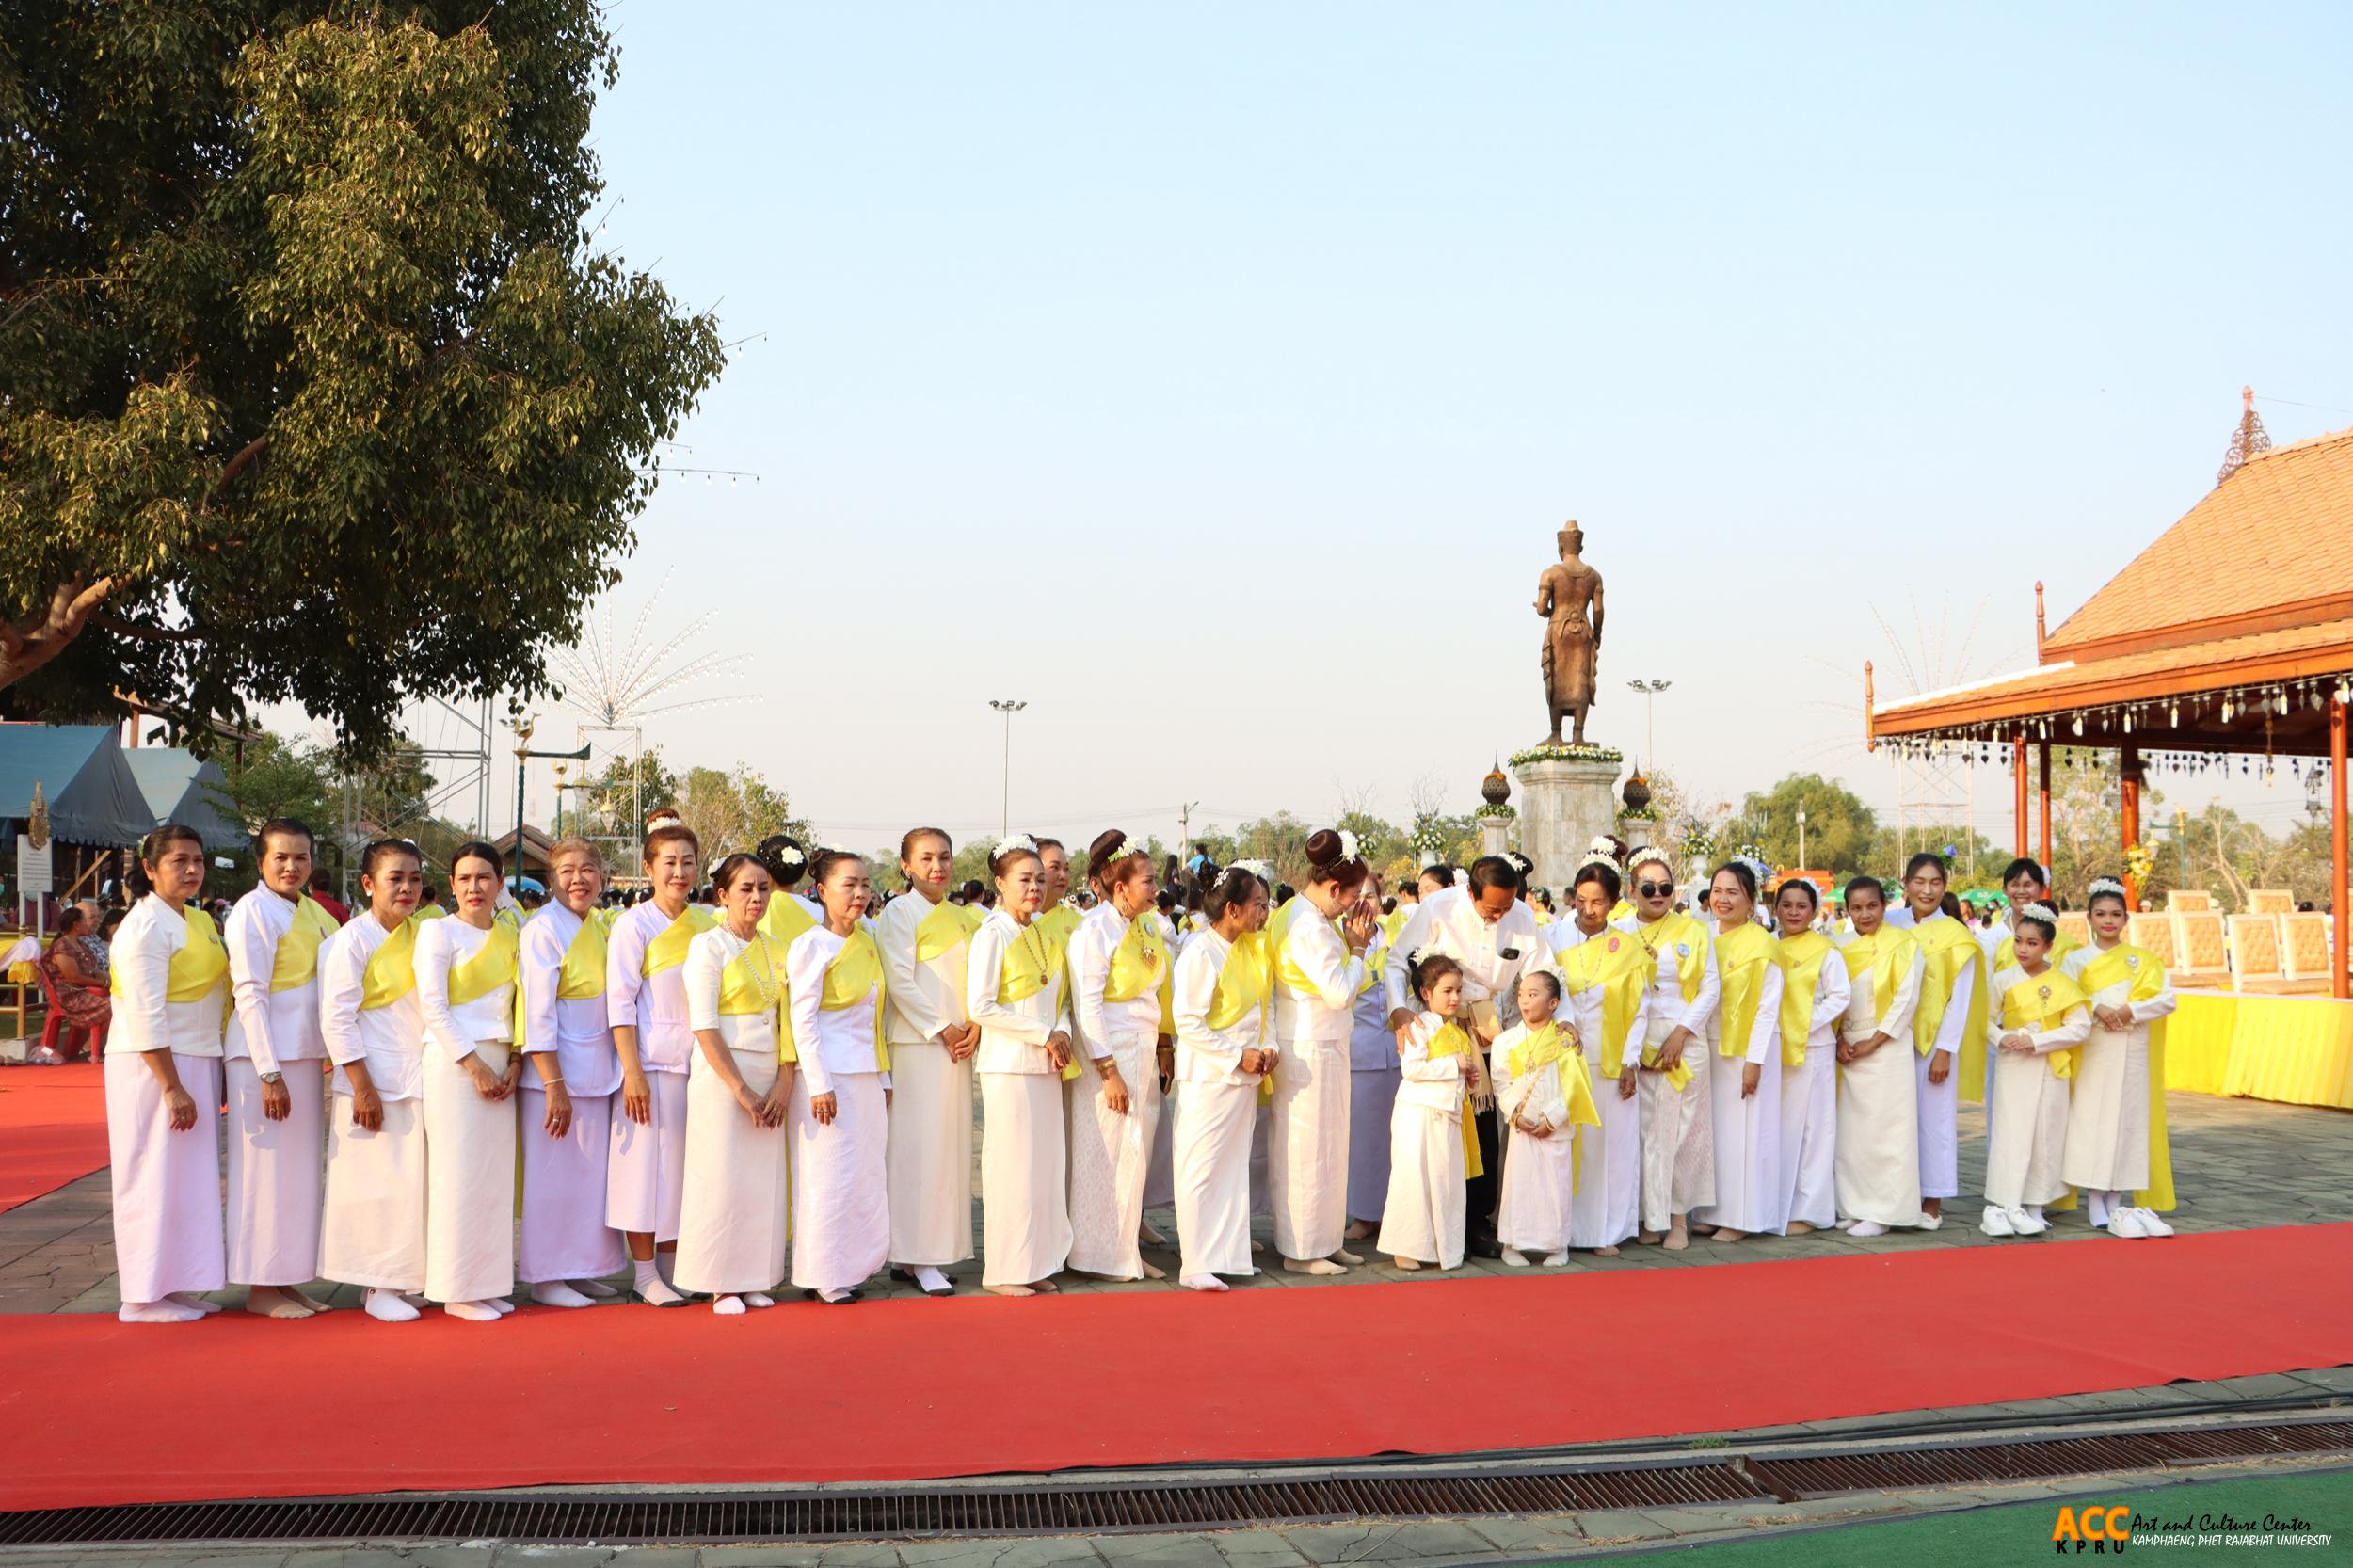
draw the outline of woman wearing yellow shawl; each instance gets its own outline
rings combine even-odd
[[[2163,1051],[2165,1021],[2178,1004],[2162,963],[2154,953],[2123,941],[2127,912],[2123,886],[2103,877],[2090,885],[2088,915],[2093,941],[2062,956],[2058,966],[2086,994],[2092,1011],[2092,1031],[2081,1050],[2061,1167],[2063,1178],[2088,1195],[2090,1223],[2120,1238],[2136,1239],[2170,1236],[2173,1228],[2158,1216],[2174,1204],[2165,1118]]]
[[[218,1126],[222,1089],[222,1023],[228,988],[226,954],[210,917],[191,905],[203,882],[207,857],[200,838],[186,826],[166,825],[148,834],[130,882],[136,899],[112,947],[113,1034],[104,1060],[104,1096],[122,1322],[189,1322],[218,1309],[201,1296],[225,1287]]]
[[[1087,1063],[1065,1085],[1070,1130],[1069,1208],[1073,1238],[1069,1266],[1075,1271],[1110,1279],[1163,1278],[1163,1270],[1141,1257],[1145,1182],[1163,1109],[1158,1064],[1161,1041],[1174,1042],[1174,1021],[1168,1011],[1174,958],[1157,918],[1153,859],[1120,829],[1099,834],[1090,847],[1088,875],[1101,901],[1080,921],[1068,946],[1074,1019]]]
[[[2014,963],[1992,977],[1993,1005],[1986,1027],[1989,1129],[1981,1232],[1992,1237],[2032,1236],[2048,1229],[2042,1207],[2065,1195],[2066,1183],[2060,1173],[2075,1051],[2090,1032],[2089,1005],[2075,984],[2050,964],[2049,952],[2057,936],[2057,917],[2045,904],[2028,904],[2014,912]]]
[[[470,842],[454,851],[450,869],[454,913],[419,929],[414,961],[417,991],[424,1010],[426,1047],[422,1070],[424,1115],[428,1151],[427,1297],[462,1320],[491,1321],[514,1309],[504,1298],[514,1289],[515,1091],[523,1063],[513,1043],[518,942],[515,927],[493,918],[504,872],[502,856],[487,843]]]
[[[1333,1276],[1362,1258],[1344,1251],[1350,1135],[1352,1012],[1366,976],[1366,958],[1376,930],[1370,905],[1361,900],[1370,875],[1352,834],[1322,828],[1309,837],[1304,849],[1309,866],[1305,888],[1273,916],[1268,927],[1273,987],[1273,1028],[1284,1065],[1273,1083],[1267,1172],[1275,1246],[1289,1272]]]
[[[786,958],[791,1043],[800,1062],[790,1114],[793,1209],[792,1284],[833,1305],[857,1300],[864,1281],[884,1268],[889,1244],[886,1157],[891,1071],[881,1032],[884,971],[874,940],[861,923],[872,891],[870,872],[862,856],[823,848],[814,856],[811,878],[825,916],[823,924],[796,937]]]
[[[1465,1253],[1467,1203],[1465,1176],[1467,1155],[1465,1117],[1467,1087],[1478,1076],[1477,1047],[1463,1027],[1452,1021],[1463,1001],[1462,967],[1454,958],[1424,950],[1409,961],[1409,983],[1421,1009],[1398,1033],[1402,1080],[1391,1120],[1391,1174],[1378,1245],[1401,1270],[1415,1271],[1432,1263],[1444,1270],[1460,1266]]]
[[[1921,1228],[1935,1229],[1941,1224],[1944,1199],[1959,1196],[1957,1116],[1960,1098],[1982,1098],[1985,1059],[1983,1030],[1989,1015],[1986,959],[1970,928],[1943,911],[1948,872],[1940,855],[1914,854],[1905,867],[1905,908],[1887,920],[1910,931],[1923,960],[1923,976],[1913,1027],[1917,1067],[1915,1080],[1923,1217]]]
[[[1577,871],[1574,890],[1574,914],[1546,932],[1554,946],[1546,968],[1561,979],[1566,998],[1562,1013],[1590,1073],[1598,1125],[1576,1138],[1575,1187],[1566,1246],[1614,1256],[1620,1244],[1637,1234],[1641,1224],[1640,1052],[1648,1033],[1653,963],[1641,940],[1610,920],[1623,893],[1619,874],[1609,856],[1597,851]]]
[[[973,1064],[981,1032],[969,1021],[965,996],[970,937],[985,915],[948,898],[954,851],[948,833],[934,827],[918,827],[903,837],[899,859],[908,891],[886,904],[873,929],[886,968],[885,1036],[892,1059],[893,1087],[888,1156],[892,1268],[931,1296],[951,1296],[954,1289],[942,1270],[974,1256],[971,1200]]]
[[[1791,1236],[1832,1227],[1835,1224],[1836,1028],[1850,1002],[1849,974],[1828,937],[1811,929],[1820,903],[1816,888],[1802,876],[1789,876],[1775,896],[1774,912],[1781,937],[1776,960],[1785,972],[1781,1026],[1781,1062],[1766,1069],[1782,1073],[1780,1208]]]
[[[984,1288],[1000,1295],[1022,1297],[1057,1290],[1051,1276],[1066,1266],[1072,1239],[1067,1208],[1065,1128],[1061,1074],[1073,1064],[1073,1045],[1064,1024],[1067,1013],[1066,953],[1035,923],[1045,897],[1046,872],[1036,845],[1023,836],[1000,840],[989,858],[999,904],[972,937],[967,983],[968,1012],[983,1032],[975,1064],[983,1098]]]
[[[1268,1032],[1270,966],[1262,933],[1269,911],[1269,888],[1252,872],[1236,865],[1209,876],[1202,908],[1209,924],[1188,941],[1176,962],[1170,1000],[1177,1042],[1176,1073],[1183,1097],[1174,1145],[1176,1222],[1182,1252],[1178,1282],[1189,1288],[1218,1293],[1227,1288],[1221,1276],[1247,1277],[1257,1272],[1251,1260],[1249,1163],[1261,1080],[1277,1063]]]
[[[1713,1203],[1694,1211],[1693,1221],[1713,1226],[1715,1240],[1731,1242],[1756,1233],[1780,1234],[1785,1224],[1780,1194],[1782,1072],[1779,1059],[1782,1002],[1786,977],[1774,938],[1753,918],[1760,871],[1754,862],[1737,859],[1716,869],[1708,896],[1717,927],[1712,938],[1722,998],[1707,1057],[1715,1169]]]
[[[1641,1242],[1677,1251],[1689,1246],[1688,1214],[1714,1197],[1713,1121],[1710,1103],[1712,1074],[1705,1069],[1705,1038],[1720,1007],[1721,981],[1709,932],[1703,922],[1674,907],[1675,878],[1664,852],[1641,847],[1629,855],[1634,911],[1632,931],[1654,964],[1644,1035],[1640,1042]]]
[[[1915,1226],[1922,1221],[1917,1097],[1912,1027],[1919,998],[1923,964],[1909,933],[1886,922],[1886,889],[1876,878],[1857,877],[1846,888],[1847,928],[1838,938],[1851,993],[1849,1009],[1840,1025],[1837,1053],[1841,1075],[1836,1096],[1835,1182],[1838,1209],[1854,1223],[1845,1227],[1850,1236],[1865,1239],[1882,1236],[1892,1227]]]

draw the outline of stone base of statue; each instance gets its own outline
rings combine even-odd
[[[1575,873],[1597,836],[1617,832],[1622,805],[1616,787],[1625,760],[1618,750],[1590,744],[1544,744],[1512,757],[1510,766],[1519,787],[1518,833],[1520,850],[1532,863],[1531,884],[1552,888],[1557,898],[1565,898]]]

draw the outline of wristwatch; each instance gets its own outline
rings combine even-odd
[[[259,1075],[260,1081],[265,1085],[276,1086],[282,1083],[283,1078],[282,1072],[273,1070]]]

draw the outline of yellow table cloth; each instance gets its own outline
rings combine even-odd
[[[2169,1088],[2353,1111],[2353,1001],[2318,998],[2184,992],[2168,1032],[2165,1078]]]

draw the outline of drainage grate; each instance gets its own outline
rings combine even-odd
[[[2028,1479],[2353,1449],[2353,1423],[2223,1427],[1764,1460],[1730,1452],[1704,1459],[1694,1454],[1625,1468],[1548,1466],[1385,1474],[1375,1467],[1320,1479],[872,1489],[782,1491],[716,1496],[465,1495],[296,1499],[122,1506],[0,1513],[0,1546],[72,1544],[352,1541],[412,1544],[479,1540],[544,1544],[859,1540],[1222,1528],[1341,1520],[1515,1515],[1796,1499],[1806,1495]]]

